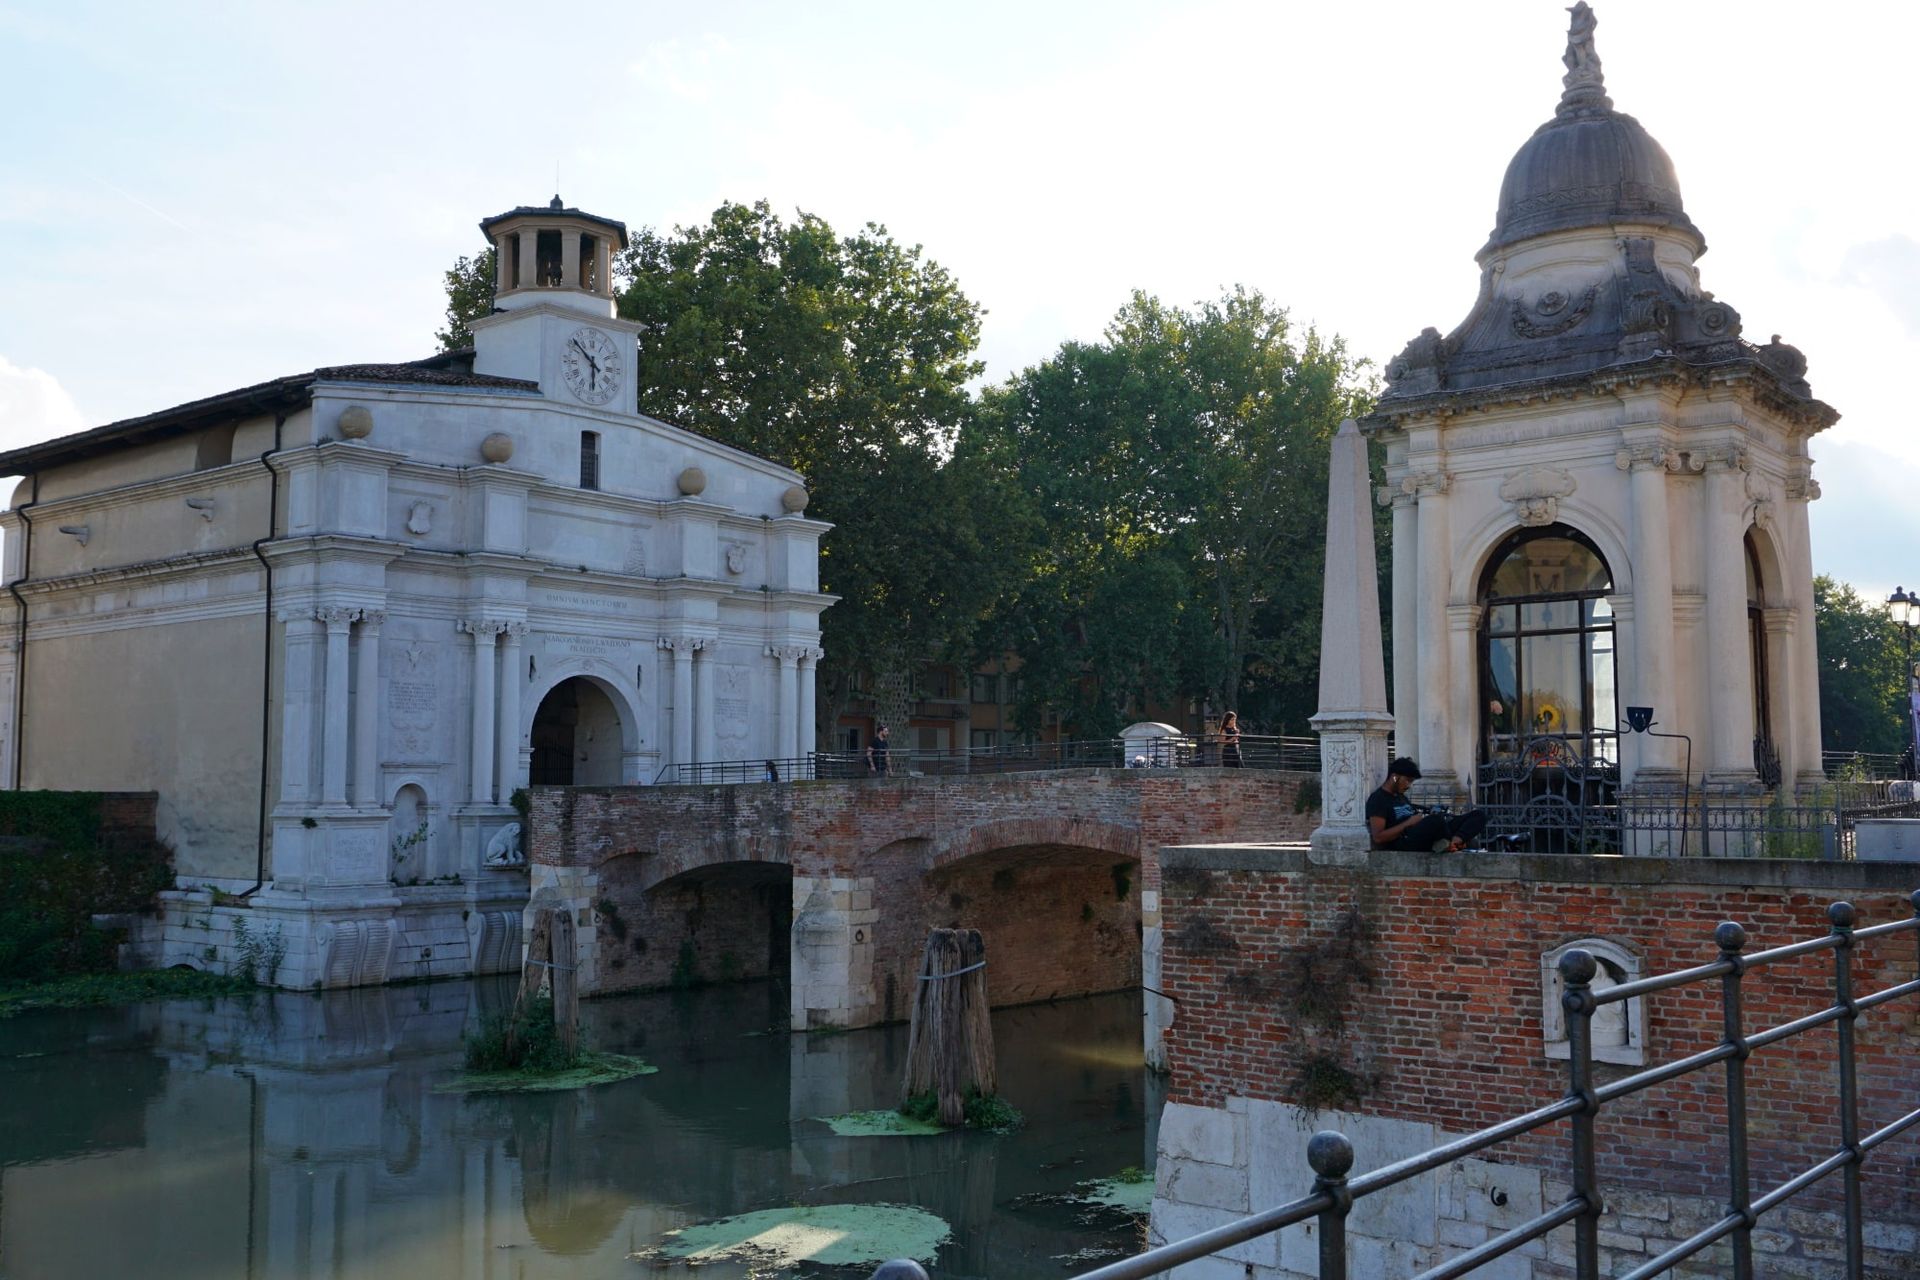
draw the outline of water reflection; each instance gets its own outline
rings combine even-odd
[[[904,1064],[905,1028],[790,1037],[783,994],[765,985],[593,1001],[583,1008],[588,1042],[649,1058],[660,1074],[574,1093],[473,1096],[434,1092],[458,1071],[460,1034],[472,1018],[510,998],[505,979],[421,986],[20,1016],[0,1024],[0,1277],[333,1277],[500,1280],[641,1275],[647,1268],[626,1258],[672,1228],[727,1214],[804,1203],[884,1201],[919,1205],[949,1221],[956,1237],[935,1269],[944,1276],[1061,1275],[1058,1254],[1132,1243],[1129,1225],[1059,1205],[1014,1202],[1150,1161],[1149,1117],[1159,1112],[1141,1063],[1139,996],[1112,996],[1001,1012],[994,1017],[1002,1086],[1031,1122],[1011,1137],[960,1133],[913,1140],[839,1138],[813,1118],[892,1104]]]

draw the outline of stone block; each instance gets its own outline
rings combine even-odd
[[[1246,1280],[1247,1270],[1245,1264],[1218,1257],[1207,1257],[1184,1264],[1167,1273],[1176,1280]]]
[[[1202,1162],[1245,1167],[1247,1158],[1245,1121],[1225,1110],[1170,1102],[1163,1110],[1159,1132],[1159,1158]]]
[[[1608,1189],[1605,1194],[1606,1207],[1612,1213],[1663,1222],[1669,1221],[1672,1215],[1672,1197],[1660,1194]],[[1552,1203],[1558,1203],[1572,1194],[1570,1185],[1549,1179],[1547,1183],[1547,1194],[1553,1197]]]
[[[1176,1242],[1229,1223],[1245,1215],[1234,1211],[1157,1200],[1152,1209],[1151,1230],[1167,1242]],[[1278,1264],[1278,1252],[1274,1237],[1268,1234],[1221,1251],[1212,1256],[1233,1261],[1244,1278],[1244,1264],[1271,1266]]]
[[[1886,1250],[1910,1255],[1920,1251],[1920,1228],[1881,1221],[1865,1221],[1862,1228],[1863,1243],[1868,1248]]]
[[[1307,1143],[1317,1129],[1337,1129],[1354,1145],[1355,1175],[1431,1149],[1442,1139],[1435,1127],[1424,1123],[1341,1112],[1312,1113],[1287,1103],[1252,1101],[1248,1109],[1249,1188],[1252,1205],[1263,1210],[1309,1195],[1314,1177],[1306,1158]],[[1349,1222],[1349,1232],[1426,1247],[1437,1242],[1440,1173],[1415,1178],[1357,1202]]]
[[[1247,1172],[1244,1168],[1192,1161],[1172,1162],[1172,1170],[1166,1181],[1165,1198],[1182,1204],[1230,1210],[1242,1214],[1249,1212]]]
[[[1542,1173],[1534,1168],[1469,1159],[1458,1162],[1442,1177],[1460,1203],[1462,1219],[1490,1227],[1495,1233],[1511,1229],[1543,1212]]]

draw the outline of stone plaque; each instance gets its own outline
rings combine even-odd
[[[723,665],[716,668],[714,675],[714,723],[717,737],[730,742],[736,742],[747,738],[749,728],[751,672],[739,666]]]
[[[601,657],[624,664],[636,642],[627,638],[572,634],[549,634],[546,638],[548,651],[587,657]]]
[[[374,830],[338,830],[330,833],[328,880],[334,883],[370,883],[389,879],[381,832]]]
[[[432,761],[438,756],[435,750],[439,691],[439,646],[423,639],[399,638],[394,642],[387,691],[387,705],[396,756],[401,761]]]
[[[627,615],[636,612],[638,601],[626,597],[574,591],[566,591],[536,587],[531,601],[537,607],[580,612]]]

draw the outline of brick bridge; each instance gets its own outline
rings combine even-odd
[[[1264,770],[1196,769],[1081,769],[1001,775],[704,786],[536,788],[532,793],[531,888],[568,903],[579,921],[579,979],[586,994],[691,982],[779,977],[788,983],[792,1029],[871,1025],[906,1018],[925,935],[933,927],[975,927],[986,936],[990,995],[998,1007],[1157,983],[1159,954],[1159,849],[1165,845],[1305,839],[1318,813],[1295,811],[1305,775]]]

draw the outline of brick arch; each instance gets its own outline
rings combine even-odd
[[[1084,849],[1137,861],[1142,859],[1140,828],[1115,824],[1059,817],[1010,819],[970,826],[947,841],[934,845],[927,862],[928,872],[939,871],[965,859],[998,850],[1036,846],[1061,846]]]
[[[624,852],[606,857],[597,864],[596,871],[604,884],[610,876],[620,876],[633,891],[645,894],[666,882],[686,875],[733,866],[768,865],[791,869],[791,862],[784,849],[768,849],[765,856],[753,856],[763,851],[756,850],[743,857],[713,857],[703,850],[694,848],[667,852],[641,850]],[[637,866],[631,865],[631,860],[642,860]]]

